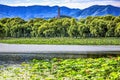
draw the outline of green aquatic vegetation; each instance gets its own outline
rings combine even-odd
[[[87,58],[69,59],[63,59],[55,58],[48,60],[37,60],[35,59],[31,61],[28,63],[23,62],[25,63],[20,64],[20,67],[16,67],[10,66],[6,68],[3,69],[3,67],[0,68],[0,79],[3,80],[8,80],[6,79],[15,80],[120,80],[120,57],[111,57],[109,58]]]

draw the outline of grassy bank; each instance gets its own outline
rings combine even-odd
[[[6,68],[0,67],[0,79],[3,80],[36,80],[120,80],[120,57],[111,57],[107,58],[94,58],[96,59],[91,58],[87,58],[71,59],[59,59],[55,58],[51,60],[34,60],[28,63],[21,63],[19,67],[11,66],[10,66]]]
[[[0,40],[0,43],[4,43],[15,44],[59,44],[68,45],[66,44],[71,45],[120,45],[120,38],[76,38],[78,39],[74,38],[6,38],[8,39],[4,39]]]

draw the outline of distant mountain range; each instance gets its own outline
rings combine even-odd
[[[35,17],[40,18],[52,18],[57,16],[58,8],[58,6],[52,6],[54,7],[46,6],[40,6],[36,5],[32,6],[9,6],[0,4],[0,18],[9,17],[19,17],[24,19],[37,18]],[[95,5],[81,10],[79,9],[73,9],[66,7],[60,7],[61,11],[61,15],[68,16],[76,18],[84,18],[88,16],[99,16],[108,15],[108,14],[116,16],[120,16],[120,7],[117,7],[109,5],[104,6],[102,5],[103,6],[99,5]]]

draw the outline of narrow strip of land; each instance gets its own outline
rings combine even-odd
[[[107,38],[71,38],[67,37],[69,38],[63,37],[64,38],[60,37],[62,38],[8,38],[2,39],[1,38],[0,43],[15,44],[44,44],[49,45],[47,44],[52,45],[120,45],[120,38],[111,38],[113,37]]]
[[[106,45],[95,46],[97,45],[36,45],[20,44],[6,44],[0,43],[0,53],[74,53],[72,54],[77,53],[82,54],[97,53],[107,52],[111,53],[110,52],[114,54],[116,51],[118,55],[120,52],[120,46],[110,45],[104,46]]]

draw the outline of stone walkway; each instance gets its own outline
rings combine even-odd
[[[55,54],[60,53],[75,53],[84,54],[97,53],[95,54],[99,53],[103,53],[106,52],[116,54],[116,53],[119,54],[120,52],[120,46],[110,45],[99,45],[101,46],[93,45],[36,45],[20,44],[6,44],[0,43],[0,53],[9,53],[7,54],[14,53],[37,53],[35,54],[42,53],[57,53]]]

